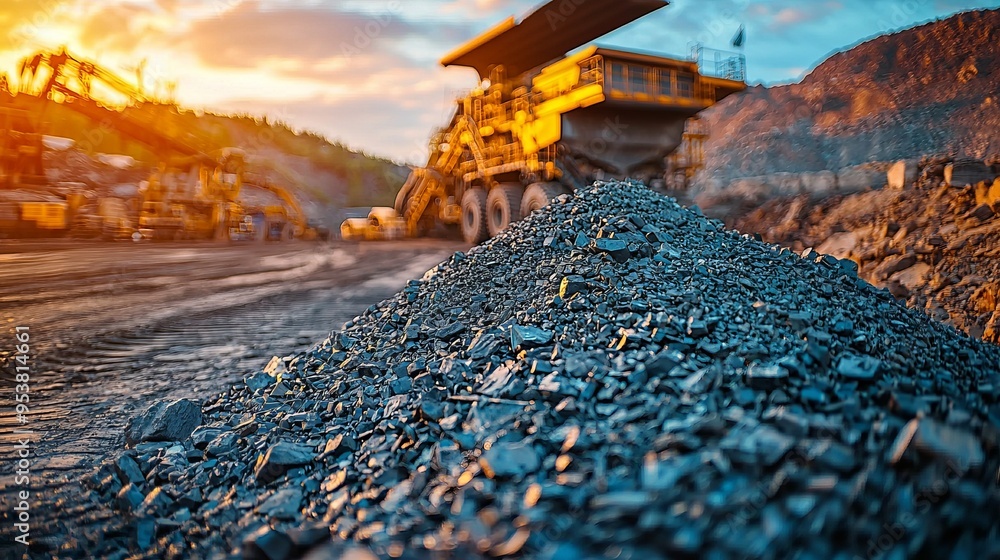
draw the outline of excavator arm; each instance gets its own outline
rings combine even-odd
[[[306,215],[301,206],[293,195],[287,189],[269,182],[264,182],[260,187],[273,193],[281,199],[286,204],[289,211],[288,217],[294,230],[294,236],[297,238],[309,237],[308,232],[309,228]]]
[[[156,154],[168,154],[175,157],[210,159],[207,153],[212,150],[206,140],[166,118],[163,110],[155,105],[140,89],[123,78],[96,63],[82,59],[63,50],[58,52],[40,52],[22,62],[20,91],[24,93],[43,98],[63,98],[70,101],[66,106],[98,122],[106,125],[148,147]]]

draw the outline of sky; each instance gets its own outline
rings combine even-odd
[[[73,55],[92,60],[137,82],[136,67],[141,66],[144,90],[164,97],[170,92],[183,107],[223,113],[250,113],[289,123],[293,128],[317,132],[356,149],[411,164],[424,164],[428,135],[449,118],[454,97],[478,84],[476,72],[465,68],[443,68],[437,63],[444,55],[509,16],[523,16],[541,4],[540,0],[1,0],[0,5],[0,68],[15,76],[18,62],[30,53],[66,46]],[[672,0],[671,5],[598,40],[598,44],[687,57],[694,43],[727,51],[740,25],[745,25],[748,82],[772,84],[796,81],[829,55],[868,38],[972,9],[1000,7],[1000,0]],[[574,0],[563,0],[571,10]]]

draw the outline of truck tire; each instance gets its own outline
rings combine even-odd
[[[503,183],[490,190],[487,202],[489,235],[495,236],[505,229],[512,223],[520,219],[520,210],[524,189],[519,183]]]
[[[565,193],[566,189],[560,183],[551,182],[547,183],[534,183],[526,189],[521,204],[522,218],[526,217],[536,210],[548,206],[553,199]]]
[[[462,200],[462,216],[461,227],[463,236],[466,242],[475,245],[485,241],[489,235],[487,223],[487,193],[481,188],[475,188],[465,191]]]

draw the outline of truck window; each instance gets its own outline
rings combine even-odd
[[[647,68],[636,65],[629,65],[628,70],[631,95],[650,95],[650,83],[647,77]]]
[[[677,78],[678,94],[679,96],[689,98],[693,97],[694,79],[692,75],[679,74]]]
[[[665,96],[669,96],[673,95],[672,80],[672,71],[665,69],[661,69],[659,72],[659,95]]]
[[[611,89],[618,91],[625,92],[626,90],[625,65],[618,62],[610,62],[611,67],[610,80]]]

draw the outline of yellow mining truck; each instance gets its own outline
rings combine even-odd
[[[681,144],[687,120],[727,96],[746,88],[743,56],[713,51],[707,65],[695,58],[683,59],[583,45],[669,4],[663,0],[553,0],[518,22],[512,17],[443,58],[442,65],[471,67],[478,72],[482,84],[458,102],[451,122],[432,136],[428,165],[413,170],[396,198],[395,208],[409,236],[419,236],[440,225],[457,226],[468,243],[479,243],[558,196],[595,179],[627,176],[644,180],[662,179],[667,173],[668,157]]]

